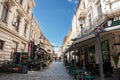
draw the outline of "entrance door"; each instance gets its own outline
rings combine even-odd
[[[112,73],[112,69],[110,59],[109,45],[109,41],[107,40],[103,42],[102,43],[101,45],[102,49],[101,47],[102,51],[103,62],[103,66],[104,72],[106,75],[108,73]]]

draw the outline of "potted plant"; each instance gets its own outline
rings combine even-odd
[[[118,68],[119,60],[120,52],[118,53],[112,53],[111,57],[112,57],[115,67],[113,71],[114,76],[115,80],[120,80],[120,75],[119,77],[120,73],[120,68]]]

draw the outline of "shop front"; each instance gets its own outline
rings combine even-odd
[[[120,25],[119,20],[115,21],[113,19],[109,19],[105,21],[94,30],[93,31],[91,34],[84,36],[81,38],[77,38],[77,39],[73,41],[73,45],[71,46],[69,50],[71,51],[75,51],[73,52],[78,55],[75,56],[79,58],[75,58],[75,59],[79,59],[74,61],[76,61],[75,64],[78,60],[81,65],[81,61],[82,63],[82,68],[86,69],[90,69],[90,64],[93,70],[94,69],[99,75],[100,73],[100,78],[102,79],[103,77],[103,72],[104,74],[104,75],[108,75],[112,74],[113,70],[114,67],[115,69],[115,63],[114,65],[113,60],[111,54],[120,52],[120,44],[119,46],[120,42]],[[119,63],[118,66],[119,67],[120,67]]]

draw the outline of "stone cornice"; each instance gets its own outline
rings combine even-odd
[[[24,41],[27,42],[28,42],[28,40],[21,36],[16,32],[6,27],[6,25],[0,22],[0,29],[2,29],[11,34],[18,38],[19,38]],[[10,27],[10,26],[9,25],[9,27]]]
[[[19,2],[15,2],[18,9],[17,10],[22,13],[22,16],[23,14],[25,18],[29,21],[31,20],[30,17],[25,11],[22,6]]]

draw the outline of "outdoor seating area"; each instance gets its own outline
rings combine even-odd
[[[40,71],[44,69],[45,67],[49,66],[49,65],[52,61],[48,59],[43,58],[45,59],[42,58],[38,60],[37,59],[35,64],[33,61],[29,61],[28,57],[28,53],[22,52],[14,52],[13,58],[12,61],[9,61],[5,60],[0,62],[1,63],[0,66],[0,72],[9,73],[27,73],[28,71],[29,70]]]
[[[5,72],[10,73],[27,73],[28,71],[28,53],[24,52],[14,52],[14,54],[12,56],[12,61],[6,61],[8,60],[1,61],[0,72],[4,72],[7,73]]]
[[[90,80],[94,80],[95,78],[95,74],[92,70],[88,69],[83,69],[82,67],[80,68],[79,66],[79,69],[76,65],[76,67],[71,65],[71,63],[65,63],[65,66],[67,70],[68,74],[70,74],[70,76],[75,78],[76,79],[81,79]]]
[[[43,60],[39,61],[36,65],[32,63],[29,63],[29,67],[28,65],[29,70],[41,71],[42,70],[48,66],[50,65],[51,61],[49,60]]]
[[[0,68],[0,72],[3,72],[12,73],[10,72],[15,73],[21,73],[22,69],[22,65],[18,64],[3,64],[5,63],[1,64]]]
[[[100,78],[99,73],[99,64],[86,64],[86,66],[84,69],[83,66],[79,66],[71,65],[73,63],[67,62],[63,63],[65,64],[66,70],[69,75],[76,80],[98,80],[99,76]],[[105,80],[110,80],[108,79],[112,80],[113,78],[113,74],[111,73],[109,73],[111,70],[109,72],[107,71],[105,69],[104,74]],[[106,67],[103,68],[106,69]],[[109,68],[107,69],[109,70]],[[108,76],[108,72],[109,74]]]

